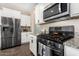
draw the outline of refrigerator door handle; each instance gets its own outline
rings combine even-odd
[[[15,32],[15,19],[13,17],[12,21],[13,19],[13,30],[12,41],[12,46],[14,46],[14,42]]]

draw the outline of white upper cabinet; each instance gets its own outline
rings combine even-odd
[[[30,26],[31,22],[30,24],[30,16],[26,15],[21,15],[21,26]]]
[[[42,22],[43,18],[43,14],[42,9],[43,11],[42,6],[40,8],[40,5],[37,5],[35,9],[35,24],[40,24],[38,23]]]
[[[79,16],[79,3],[71,3],[70,6],[70,16],[73,17],[75,16]]]
[[[39,3],[35,8],[35,24],[40,24],[45,23],[43,17],[43,12],[44,8],[50,4],[51,3]]]
[[[45,23],[43,19],[43,11],[45,6],[47,6],[46,2],[45,4],[38,4],[35,8],[35,24],[38,24]]]

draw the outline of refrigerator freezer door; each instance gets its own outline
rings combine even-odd
[[[1,18],[2,24],[3,26],[1,28],[1,49],[3,49],[7,48],[12,47],[12,41],[13,29],[13,23],[12,18],[4,17]],[[9,26],[6,26],[7,25]]]

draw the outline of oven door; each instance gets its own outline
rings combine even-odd
[[[41,56],[52,56],[51,49],[45,45],[39,42],[38,43],[38,55]]]
[[[52,56],[51,51],[51,49],[47,46],[43,45],[43,56]]]
[[[43,44],[39,42],[38,43],[38,55],[41,56],[43,55],[42,50],[43,48]]]

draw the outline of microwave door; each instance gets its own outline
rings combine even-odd
[[[59,3],[55,5],[55,6],[50,9],[51,15],[49,16],[57,15],[59,12]]]
[[[59,3],[56,3],[56,4],[52,6],[48,9],[44,11],[44,16],[43,14],[44,18],[45,19],[52,16],[56,15],[60,13],[59,8]]]
[[[67,19],[68,17],[69,19],[69,14],[70,4],[68,3],[56,3],[52,5],[48,8],[44,10],[43,14],[43,18],[46,23],[49,19],[50,20],[54,21],[53,22]],[[62,18],[66,17],[65,18],[65,19]],[[58,18],[59,18],[59,19],[58,20]],[[61,18],[63,19],[60,19]],[[49,22],[50,22],[51,21],[49,21]]]

